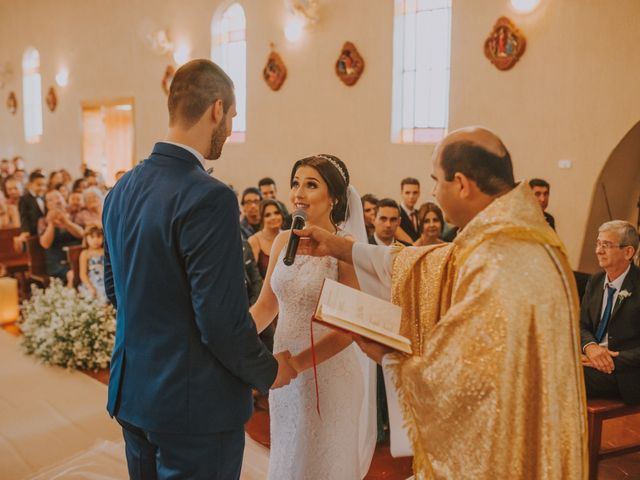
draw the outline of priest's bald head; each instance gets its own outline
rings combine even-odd
[[[511,159],[508,151],[498,136],[483,127],[469,127],[453,131],[437,145],[432,158],[433,164],[432,178],[435,182],[433,194],[443,210],[447,221],[457,227],[462,228],[497,197],[511,190],[515,185]]]

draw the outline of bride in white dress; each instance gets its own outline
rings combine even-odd
[[[283,262],[284,250],[289,238],[289,231],[281,233],[274,241],[265,280],[259,299],[251,310],[259,332],[279,316],[274,341],[274,351],[291,351],[292,364],[300,374],[289,385],[270,392],[271,447],[268,479],[274,480],[361,480],[369,468],[376,442],[374,366],[353,343],[350,336],[317,324],[313,326],[318,383],[320,416],[316,408],[317,402],[311,350],[311,320],[324,278],[330,278],[357,288],[357,281],[353,268],[330,257],[297,256],[293,265],[287,267]],[[367,241],[360,200],[354,188],[349,186],[349,174],[343,162],[332,155],[316,155],[296,162],[291,173],[291,203],[307,213],[307,225],[315,225],[340,235],[352,235],[356,240]]]

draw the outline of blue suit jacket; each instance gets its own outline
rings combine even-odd
[[[277,362],[258,338],[254,323],[249,314],[244,275],[237,199],[230,188],[207,175],[197,158],[183,148],[165,143],[157,143],[150,157],[120,179],[105,201],[103,216],[105,235],[105,283],[107,295],[117,309],[116,338],[110,371],[108,410],[110,414],[148,431],[174,433],[212,433],[240,428],[250,417],[252,410],[251,386],[263,391],[268,390],[277,375]]]

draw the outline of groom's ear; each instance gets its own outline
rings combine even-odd
[[[218,125],[222,120],[224,116],[224,107],[222,99],[218,99],[212,104],[211,113],[211,119],[214,124]]]

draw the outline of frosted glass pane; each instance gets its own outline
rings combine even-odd
[[[416,72],[415,99],[415,124],[412,126],[425,127],[429,125],[430,95],[429,76],[427,72],[421,71]]]
[[[413,128],[414,124],[414,112],[415,98],[414,94],[415,82],[415,77],[413,72],[406,72],[403,76],[403,93],[402,116],[402,128]]]
[[[430,79],[429,100],[429,109],[428,126],[433,127],[446,127],[448,96],[448,87],[447,89],[448,75],[442,71],[437,71],[432,74]]]
[[[42,109],[41,78],[39,74],[32,74],[23,76],[23,91],[24,113],[24,128],[25,138],[27,142],[31,142],[38,141],[43,132]]]
[[[404,29],[404,54],[403,63],[404,65],[403,70],[415,70],[416,29],[416,18],[415,14],[405,16]]]
[[[237,3],[235,3],[228,7],[223,16],[223,23],[224,27],[227,32],[237,30],[244,30],[246,26],[245,16],[243,8]]]

